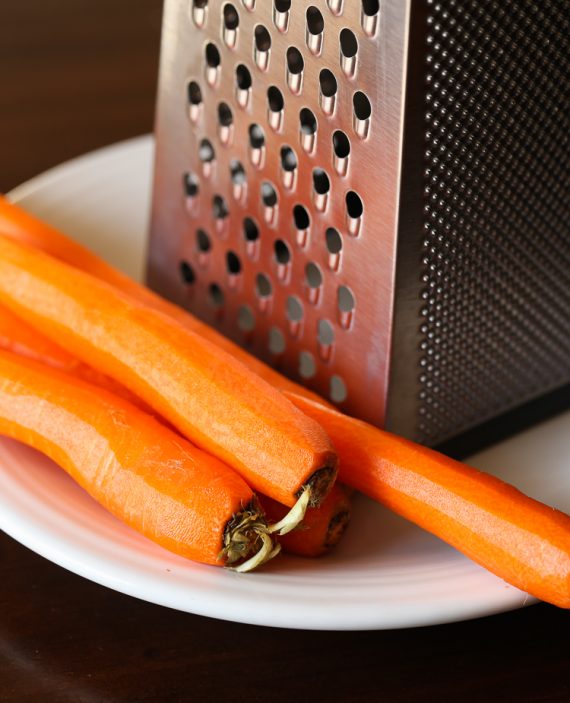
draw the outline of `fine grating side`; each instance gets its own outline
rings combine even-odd
[[[421,254],[421,316],[416,439],[431,445],[570,380],[570,204],[568,143],[570,132],[570,10],[567,2],[451,0],[444,2],[427,2],[425,123],[424,236]]]

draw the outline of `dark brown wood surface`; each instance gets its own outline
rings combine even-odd
[[[179,613],[130,598],[84,580],[39,557],[0,532],[0,702],[58,703],[65,701],[106,702],[233,701],[264,702],[268,701],[389,702],[570,701],[570,615],[545,604],[465,623],[395,631],[333,633],[293,631],[247,626]],[[47,168],[81,153],[152,129],[161,9],[159,0],[1,0],[0,7],[0,188],[3,192]]]

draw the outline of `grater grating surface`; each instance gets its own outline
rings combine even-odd
[[[400,155],[407,3],[391,3],[381,10],[375,0],[264,1],[166,0],[157,122],[157,149],[149,273],[149,283],[284,372],[310,386],[354,414],[379,424],[383,423],[394,285],[394,260]],[[389,58],[391,79],[387,80],[384,68]]]

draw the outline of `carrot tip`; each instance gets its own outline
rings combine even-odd
[[[250,571],[276,556],[280,549],[268,532],[268,528],[256,501],[252,501],[248,506],[234,516],[227,524],[223,538],[224,546],[218,556],[218,560],[224,560],[226,567],[241,562],[232,569],[242,572]]]
[[[307,485],[303,490],[299,498],[291,510],[278,522],[268,527],[269,534],[277,534],[282,536],[295,529],[301,523],[305,516],[306,511],[310,504],[311,500],[311,488]]]
[[[297,493],[296,497],[301,498],[306,489],[310,488],[311,491],[310,500],[308,507],[317,507],[321,504],[336,480],[337,474],[336,456],[330,464],[323,466],[315,471]]]

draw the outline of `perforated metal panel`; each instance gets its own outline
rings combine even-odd
[[[157,120],[157,152],[149,265],[149,283],[289,375],[331,398],[348,412],[432,445],[570,380],[569,85],[569,7],[566,1],[494,0],[256,0],[166,0]]]

